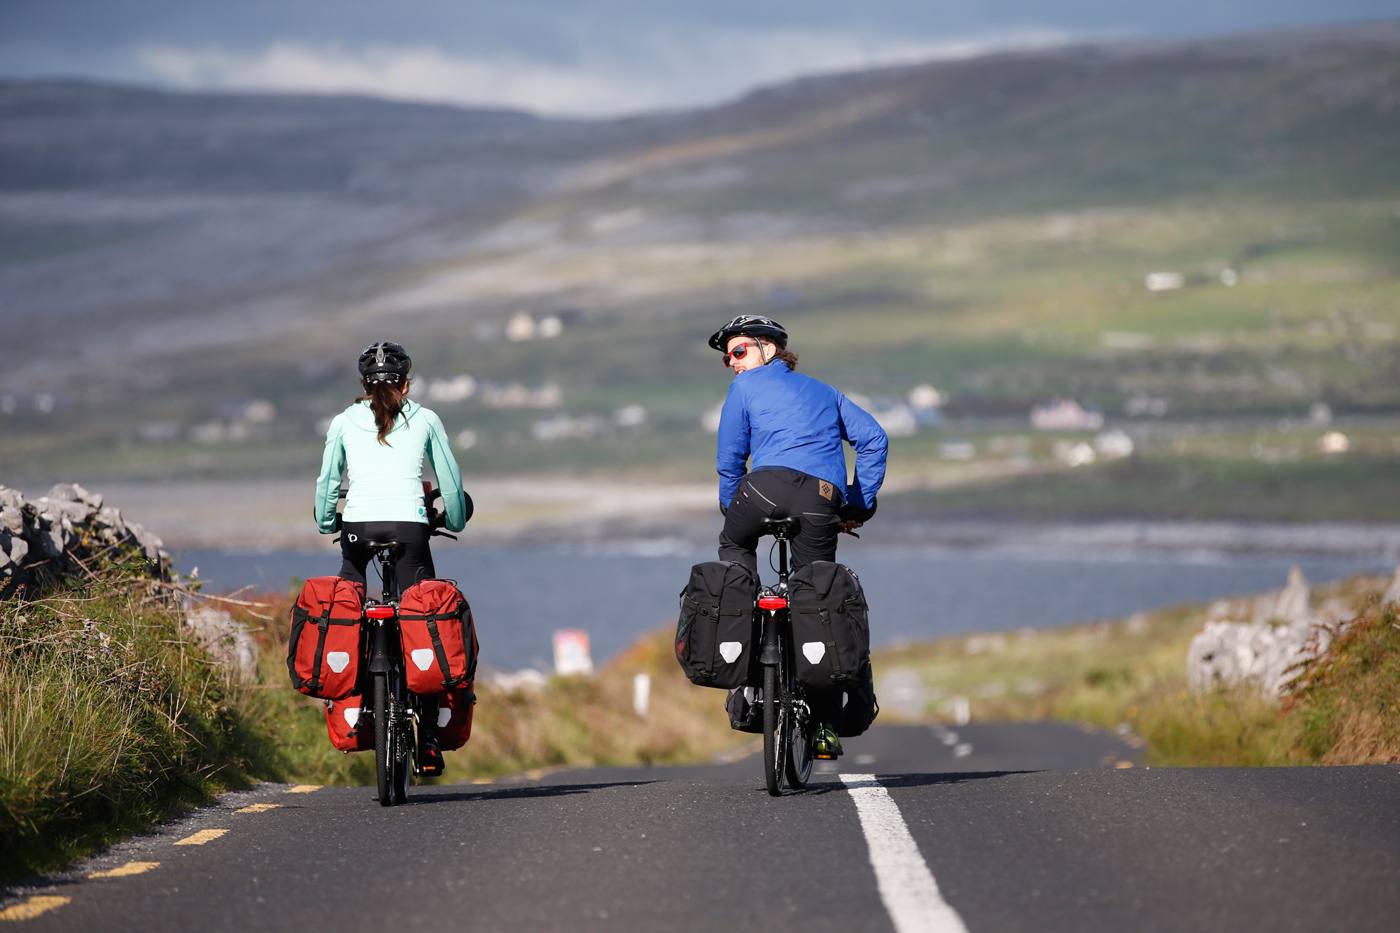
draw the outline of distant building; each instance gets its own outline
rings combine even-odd
[[[1057,399],[1048,403],[1037,406],[1031,412],[1030,419],[1033,427],[1038,430],[1098,431],[1104,424],[1104,415],[1100,412],[1087,410],[1073,399]]]
[[[1150,292],[1161,292],[1180,289],[1185,286],[1185,277],[1179,272],[1151,272],[1145,276],[1144,283],[1146,289]]]
[[[1099,433],[1094,440],[1093,445],[1097,454],[1107,459],[1120,459],[1129,457],[1133,454],[1135,447],[1133,440],[1128,434],[1121,430],[1115,429]]]

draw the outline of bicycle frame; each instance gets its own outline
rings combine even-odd
[[[803,688],[794,682],[790,614],[788,603],[788,536],[793,528],[790,524],[782,523],[767,529],[775,538],[778,551],[778,584],[762,590],[754,608],[762,623],[759,662],[764,672],[764,758],[765,780],[770,795],[780,795],[780,783],[785,776],[791,789],[803,788],[810,777],[813,757],[810,711],[805,700]]]
[[[367,603],[365,612],[370,628],[368,635],[369,671],[373,683],[375,716],[384,715],[384,723],[375,722],[376,773],[380,803],[385,806],[403,802],[406,798],[409,771],[419,773],[417,757],[419,720],[418,700],[406,690],[398,625],[398,612],[396,571],[397,553],[403,547],[396,543],[372,544],[383,585],[381,601]],[[385,693],[381,702],[380,689]]]

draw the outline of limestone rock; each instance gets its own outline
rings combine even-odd
[[[1307,663],[1325,653],[1336,633],[1340,631],[1349,612],[1340,601],[1330,600],[1315,613],[1311,608],[1309,587],[1298,567],[1292,568],[1285,587],[1276,593],[1266,594],[1246,603],[1224,601],[1213,606],[1202,631],[1194,637],[1188,650],[1187,668],[1189,688],[1197,693],[1242,684],[1252,686],[1265,696],[1278,696],[1299,676]],[[1236,614],[1235,618],[1224,617],[1228,611]]]
[[[44,496],[29,502],[16,490],[0,485],[0,598],[19,596],[77,573],[84,564],[116,547],[134,547],[142,550],[152,576],[167,580],[171,569],[170,558],[163,550],[161,540],[133,523],[127,523],[117,509],[105,507],[103,498],[76,484],[57,484]]]
[[[207,605],[188,604],[184,607],[183,622],[197,641],[214,660],[224,665],[233,679],[249,683],[255,680],[257,671],[257,650],[249,631],[226,611]]]
[[[1382,597],[1382,603],[1400,603],[1400,565],[1397,565],[1396,573]]]

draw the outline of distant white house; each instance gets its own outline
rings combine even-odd
[[[1098,455],[1106,459],[1119,459],[1129,457],[1133,454],[1135,446],[1131,437],[1122,430],[1112,429],[1101,433],[1096,436],[1093,443],[1094,448]]]
[[[909,437],[917,432],[917,420],[913,410],[909,405],[899,404],[890,407],[874,409],[871,413],[874,418],[890,437]]]
[[[613,421],[617,426],[627,428],[641,427],[646,423],[648,415],[647,409],[643,406],[638,404],[629,404],[616,410],[613,415]]]
[[[477,381],[471,376],[465,373],[441,379],[430,380],[427,387],[426,394],[429,401],[439,403],[454,403],[464,401],[474,396],[477,390]]]
[[[534,339],[537,334],[537,326],[533,317],[525,312],[519,312],[511,317],[506,325],[505,332],[507,339],[513,342],[521,342]]]
[[[944,394],[933,386],[928,384],[921,384],[911,389],[907,396],[909,405],[916,410],[925,411],[940,409],[945,403],[946,399]]]
[[[1093,446],[1085,442],[1057,441],[1053,446],[1052,451],[1054,458],[1059,462],[1072,468],[1090,465],[1097,461],[1098,456]]]
[[[1318,441],[1318,449],[1323,453],[1329,455],[1340,455],[1348,452],[1351,447],[1351,441],[1347,435],[1338,431],[1328,431],[1321,436]]]
[[[1149,292],[1161,292],[1180,289],[1185,286],[1185,278],[1181,273],[1165,271],[1147,273],[1143,283]]]
[[[1032,426],[1038,430],[1098,431],[1103,425],[1105,417],[1101,412],[1086,410],[1075,399],[1057,399],[1033,408],[1030,417]]]

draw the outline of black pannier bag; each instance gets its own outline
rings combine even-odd
[[[748,684],[756,668],[757,622],[754,606],[758,587],[757,578],[744,565],[726,561],[713,561],[693,565],[688,586],[680,593],[680,611],[676,637],[676,656],[689,680],[697,685],[728,689]]]
[[[840,711],[836,719],[835,727],[840,737],[855,737],[861,735],[871,726],[878,714],[879,708],[874,689],[872,665],[867,661],[854,681],[843,685]]]
[[[862,667],[869,661],[869,635],[868,606],[858,578],[849,568],[836,562],[814,561],[794,571],[789,580],[789,602],[792,624],[793,654],[797,681],[811,688],[825,688],[850,685],[858,680]]]
[[[762,734],[761,692],[759,688],[747,686],[732,690],[726,700],[726,709],[732,730],[748,733]]]

